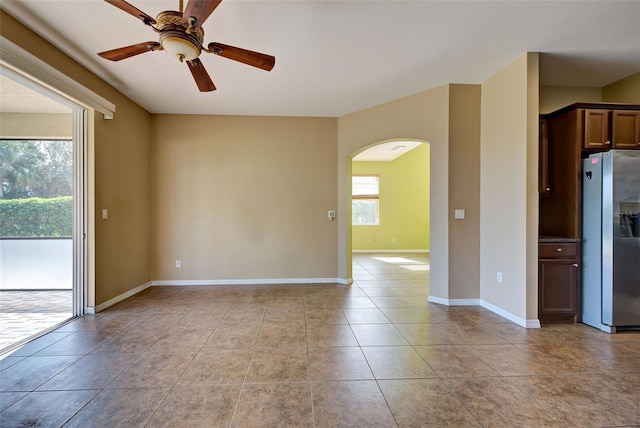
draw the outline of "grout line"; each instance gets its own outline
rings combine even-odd
[[[306,351],[307,357],[307,384],[309,392],[309,396],[311,411],[311,416],[312,426],[315,428],[315,420],[316,422],[315,413],[315,408],[313,400],[313,393],[311,383],[312,376],[311,375],[311,360],[310,355],[308,335],[307,320],[307,305],[304,291],[303,289],[302,297],[305,332]]]
[[[250,350],[251,354],[248,362],[245,371],[242,382],[240,386],[238,394],[229,423],[229,426],[231,426],[236,415],[242,393],[244,390],[246,384],[247,386],[247,377],[253,360],[258,338],[262,329],[262,324],[264,323],[264,319],[266,315],[266,310],[268,306],[268,303],[272,295],[271,291],[267,300],[258,331],[254,340],[253,346]],[[234,304],[232,304],[229,309],[230,311]]]

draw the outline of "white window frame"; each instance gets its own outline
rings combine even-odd
[[[380,223],[380,178],[378,174],[353,174],[352,177],[352,226],[378,226]],[[376,205],[375,222],[371,223],[355,223],[353,220],[353,212],[355,212],[353,205],[355,201],[375,201]],[[377,193],[365,194],[354,194],[354,177],[375,177],[376,181],[377,189]]]

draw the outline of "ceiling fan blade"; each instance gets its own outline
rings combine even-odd
[[[275,66],[275,57],[273,56],[223,44],[213,42],[208,45],[208,49],[217,55],[237,61],[252,66],[268,71],[269,71]]]
[[[146,24],[155,24],[156,22],[154,18],[138,9],[130,4],[123,0],[105,0],[105,1],[143,21]]]
[[[160,47],[160,43],[152,41],[148,42],[145,42],[98,53],[100,57],[113,61],[118,61],[137,55],[150,51],[152,51],[159,47]]]
[[[192,75],[201,93],[202,92],[208,92],[216,90],[216,88],[207,72],[202,63],[198,58],[191,61],[186,61],[188,65]]]
[[[205,21],[213,12],[217,7],[220,4],[221,0],[189,0],[189,1],[183,14],[183,18],[188,22],[190,17],[195,18],[195,23],[192,25],[197,28],[201,26]]]

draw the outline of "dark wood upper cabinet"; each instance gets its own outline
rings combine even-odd
[[[581,231],[580,217],[575,214],[581,201],[578,184],[578,180],[581,180],[580,171],[584,112],[576,108],[551,117],[546,117],[548,132],[548,152],[547,161],[549,190],[540,196],[539,229],[540,235],[549,236],[579,238]]]
[[[610,120],[611,110],[597,109],[580,109],[584,118],[584,126],[583,149],[586,150],[594,150],[599,151],[608,150],[611,146]]]
[[[548,123],[546,119],[541,119],[539,126],[539,194],[542,196],[548,195],[551,191],[551,187],[549,169],[550,164],[549,153]]]
[[[581,217],[582,181],[582,158],[588,157],[591,153],[607,151],[613,148],[620,149],[640,149],[640,104],[576,103],[540,117],[539,176],[540,207],[539,216],[539,234],[545,236],[580,238],[582,233]]]
[[[612,113],[612,147],[622,149],[640,149],[640,112],[634,111],[614,110]]]

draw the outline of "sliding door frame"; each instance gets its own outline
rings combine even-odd
[[[59,70],[24,49],[0,34],[0,72],[30,88],[69,107],[73,111],[74,177],[73,248],[73,291],[74,299],[73,310],[74,316],[95,313],[95,152],[94,127],[95,115],[102,114],[105,119],[113,119],[116,107],[113,103],[80,84]]]

